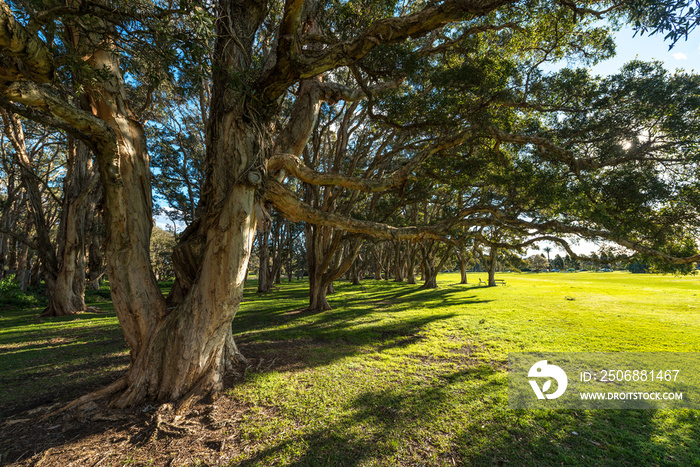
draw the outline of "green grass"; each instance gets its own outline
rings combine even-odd
[[[282,368],[253,374],[228,392],[230,396],[250,406],[239,435],[244,447],[238,462],[248,465],[631,465],[700,465],[700,421],[695,411],[508,411],[505,366],[510,351],[700,351],[700,282],[694,277],[635,275],[623,273],[554,274],[503,274],[508,286],[491,288],[459,285],[457,275],[440,275],[439,290],[422,291],[416,286],[369,280],[359,287],[340,282],[329,299],[334,311],[314,314],[292,312],[305,305],[305,284],[283,284],[280,291],[246,301],[233,324],[242,350],[267,359],[282,359]],[[478,273],[469,279],[478,283]]]
[[[700,351],[700,279],[687,277],[584,272],[573,274],[503,274],[508,286],[491,288],[457,284],[458,274],[440,275],[438,290],[419,290],[417,285],[368,280],[356,287],[340,281],[329,301],[334,310],[322,313],[300,311],[307,303],[307,282],[282,283],[279,290],[260,296],[254,293],[256,284],[249,283],[243,304],[233,324],[239,346],[259,369],[246,372],[245,378],[226,392],[244,408],[241,421],[229,428],[240,454],[231,465],[533,465],[700,465],[700,411],[560,411],[508,410],[506,364],[509,351]],[[113,312],[41,321],[26,310],[0,313],[0,396],[0,412],[28,404],[22,393],[42,394],[50,383],[55,388],[80,375],[81,363],[88,358],[105,358],[106,375],[82,375],[81,385],[96,385],[101,377],[107,379],[126,363],[125,349]],[[472,274],[469,281],[478,283],[479,274]],[[97,303],[106,310],[110,303]]]
[[[101,313],[83,313],[72,316],[53,318],[38,317],[44,307],[19,309],[0,308],[0,400],[0,420],[14,413],[52,402],[71,399],[100,387],[114,380],[125,370],[128,363],[128,351],[111,303],[103,297],[110,295],[106,289],[86,294],[86,304],[100,309]]]

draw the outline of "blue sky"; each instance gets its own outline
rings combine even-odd
[[[634,31],[630,28],[626,28],[615,33],[616,51],[616,57],[592,67],[593,72],[597,74],[606,75],[614,73],[625,63],[636,58],[646,61],[657,60],[663,62],[666,69],[673,71],[678,68],[688,71],[694,70],[700,73],[700,31],[697,30],[690,34],[687,40],[682,39],[669,51],[669,42],[664,40],[663,34],[658,34],[651,36],[634,35]]]

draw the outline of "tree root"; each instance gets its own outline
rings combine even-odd
[[[71,311],[64,313],[59,314],[55,313],[53,309],[49,306],[48,306],[37,316],[40,317],[48,317],[69,316],[74,315],[78,312],[76,311]]]
[[[113,383],[105,387],[80,397],[59,408],[44,415],[39,419],[43,421],[62,413],[70,409],[83,407],[90,403],[103,399],[108,398],[127,387],[127,379],[125,375]]]
[[[237,362],[243,365],[249,365],[248,361],[244,355],[240,352],[235,343],[233,336],[231,332],[229,332],[226,338],[225,347],[225,367],[227,371],[235,373],[235,363]]]

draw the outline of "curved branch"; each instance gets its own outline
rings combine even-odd
[[[540,224],[533,222],[517,219],[508,218],[504,215],[494,210],[492,213],[494,217],[505,225],[516,226],[522,228],[530,229],[540,232],[556,232],[575,235],[585,238],[596,238],[608,240],[635,251],[670,264],[687,264],[700,261],[700,254],[696,254],[688,257],[677,257],[664,253],[633,240],[618,236],[603,230],[596,230],[583,227],[567,225],[561,222],[553,220],[547,221]]]
[[[319,225],[329,225],[352,233],[390,240],[410,240],[415,241],[429,238],[449,243],[455,242],[444,234],[445,228],[441,225],[418,227],[407,227],[399,228],[379,223],[354,219],[329,212],[318,210],[301,201],[290,191],[274,179],[269,179],[266,200],[272,202],[277,209],[292,221],[303,221]]]
[[[46,45],[36,34],[32,34],[22,25],[16,21],[9,7],[4,1],[0,0],[0,51],[4,56],[18,59],[20,62],[9,68],[6,59],[3,64],[3,75],[14,74],[23,75],[32,80],[41,83],[50,82],[54,76],[54,66],[52,54]]]
[[[286,54],[278,55],[277,61],[258,81],[258,86],[265,101],[273,101],[285,91],[288,86],[299,79],[310,78],[342,66],[346,66],[356,62],[362,58],[378,45],[399,43],[407,39],[420,37],[449,23],[487,14],[512,0],[452,0],[437,4],[429,3],[427,7],[416,13],[406,16],[387,18],[376,21],[353,40],[342,42],[320,50],[295,50],[290,42],[289,47],[279,47],[282,52],[286,48]]]
[[[113,131],[108,123],[89,113],[79,109],[67,102],[59,92],[49,85],[26,82],[13,82],[0,91],[0,106],[5,102],[10,101],[26,105],[43,113],[30,112],[18,110],[15,105],[11,110],[19,114],[43,123],[55,124],[60,128],[70,132],[101,151],[110,151],[116,154],[116,138]]]
[[[322,173],[307,167],[300,158],[292,154],[277,154],[268,160],[268,171],[273,173],[285,170],[296,178],[309,184],[321,186],[340,186],[365,192],[384,192],[401,187],[410,177],[412,173],[424,162],[433,155],[455,147],[466,142],[472,134],[472,130],[465,130],[452,137],[430,146],[422,151],[401,168],[381,180],[371,180],[339,174],[327,173]]]
[[[556,243],[563,247],[572,258],[579,259],[587,259],[584,256],[576,254],[571,248],[567,241],[559,237],[548,235],[544,235],[528,239],[528,240],[517,243],[501,242],[492,241],[488,239],[481,233],[470,233],[469,236],[490,247],[494,247],[502,249],[510,250],[523,248],[532,244],[544,241],[548,241]]]
[[[14,231],[0,226],[0,233],[7,235],[20,242],[24,244],[30,248],[36,251],[40,251],[41,249],[39,245],[20,233]]]

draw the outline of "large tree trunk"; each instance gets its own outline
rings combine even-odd
[[[55,316],[66,315],[86,309],[84,298],[86,261],[85,254],[85,242],[87,235],[86,222],[91,208],[90,199],[93,195],[97,179],[92,166],[90,150],[82,143],[73,140],[69,142],[68,172],[64,184],[64,195],[62,212],[57,236],[58,248],[58,270],[54,277],[47,277],[47,289],[49,293],[49,305],[42,315]]]
[[[95,291],[99,289],[100,285],[100,280],[104,273],[103,268],[103,257],[101,247],[102,239],[98,233],[95,225],[92,226],[90,236],[90,242],[88,252],[88,289]],[[97,223],[93,220],[93,224]]]
[[[417,248],[409,243],[407,247],[408,248],[407,263],[407,284],[416,284],[415,275],[415,261],[417,252]]]
[[[488,285],[492,287],[496,285],[495,282],[495,275],[497,260],[497,248],[491,246],[490,248],[488,268]]]
[[[269,267],[269,242],[270,224],[269,220],[265,219],[260,221],[263,225],[263,227],[258,238],[259,246],[259,259],[258,282],[258,286],[257,293],[268,293],[271,289]]]
[[[351,270],[350,269],[351,279],[351,284],[354,285],[360,285],[360,273],[358,263],[360,258],[356,258],[352,263]]]
[[[330,310],[331,308],[327,300],[328,284],[324,284],[321,280],[314,280],[310,285],[310,300],[309,311],[323,311]]]
[[[437,280],[437,271],[434,267],[427,262],[425,262],[424,266],[425,276],[423,285],[421,285],[420,289],[433,289],[438,288],[436,278]]]
[[[372,252],[374,259],[374,280],[382,280],[382,255],[381,248],[376,243],[373,247]]]
[[[16,274],[15,278],[15,282],[19,284],[21,290],[26,291],[28,286],[31,265],[29,255],[29,249],[27,245],[22,245],[20,248],[20,252],[18,256],[18,265]]]
[[[457,255],[460,271],[460,284],[468,284],[466,266],[467,268],[467,258],[464,251],[457,251]]]
[[[271,256],[272,258],[272,267],[270,273],[270,283],[281,284],[282,254],[283,249],[282,246],[283,240],[282,223],[280,218],[276,215],[274,228],[272,232],[273,244],[272,242],[273,247]]]
[[[65,180],[63,207],[57,238],[59,267],[55,278],[49,279],[53,284],[53,290],[49,286],[49,306],[43,314],[55,316],[66,315],[78,311],[83,311],[87,308],[84,301],[85,281],[85,242],[87,231],[85,224],[90,205],[89,201],[97,180],[93,172],[89,149],[81,142],[71,141],[69,144],[68,173]]]
[[[129,114],[120,89],[105,89],[93,95],[101,118],[109,123],[117,136],[118,159],[111,161],[108,154],[100,154],[100,172],[105,190],[105,223],[107,227],[106,250],[109,276],[115,309],[131,351],[131,367],[119,387],[123,390],[113,403],[117,406],[131,405],[145,399],[174,400],[220,390],[227,359],[235,350],[231,334],[231,322],[241,301],[244,280],[256,227],[255,206],[256,183],[260,181],[258,154],[263,150],[262,123],[248,112],[244,98],[234,99],[228,90],[228,81],[220,76],[214,82],[211,112],[207,134],[207,168],[202,200],[202,217],[193,229],[194,234],[188,237],[190,254],[181,255],[196,263],[195,273],[183,276],[184,267],[179,269],[178,281],[183,280],[172,307],[167,308],[149,264],[149,238],[151,230],[151,207],[150,176],[143,129]],[[221,49],[236,47],[223,39],[217,43],[215,55],[220,62],[214,73],[227,74],[231,60],[241,60],[242,50],[232,54]],[[113,71],[118,70],[112,55],[98,52],[97,67],[102,62]],[[219,21],[217,27],[222,37],[227,37],[226,25]],[[253,37],[252,31],[239,31],[240,37]]]
[[[324,311],[332,309],[326,299],[329,283],[324,277],[324,273],[330,262],[328,255],[335,255],[335,249],[331,249],[329,244],[330,242],[327,236],[332,234],[327,228],[306,224],[307,261],[309,280],[309,311]]]
[[[404,260],[403,256],[401,254],[401,244],[398,240],[394,245],[394,259],[395,277],[394,282],[403,282],[403,278]]]
[[[12,142],[29,202],[29,208],[36,232],[38,251],[45,274],[46,289],[49,302],[48,307],[42,312],[42,316],[63,316],[85,310],[84,295],[84,248],[82,243],[84,236],[82,227],[87,196],[92,189],[92,174],[88,173],[89,151],[81,144],[79,149],[73,139],[69,141],[67,164],[68,171],[64,183],[64,196],[59,227],[57,235],[58,247],[58,255],[51,239],[50,226],[47,221],[42,200],[42,194],[36,177],[32,171],[33,162],[31,154],[27,150],[22,123],[18,116],[3,111],[3,118],[5,122],[5,133]]]
[[[424,283],[421,287],[421,289],[430,289],[437,288],[437,276],[440,270],[442,269],[452,250],[452,246],[449,246],[440,260],[437,265],[434,263],[434,259],[432,256],[433,248],[438,246],[433,244],[428,248],[423,250],[424,254],[423,259],[423,263],[425,274]]]

